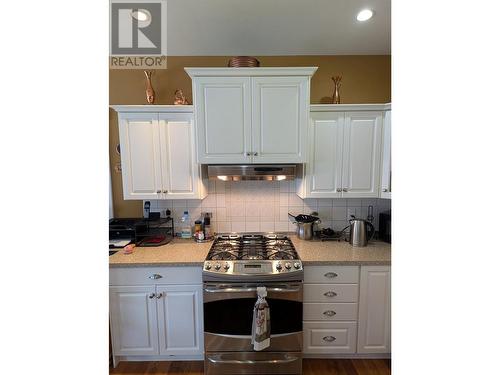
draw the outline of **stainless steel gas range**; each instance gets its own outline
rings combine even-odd
[[[302,264],[290,239],[284,235],[274,234],[230,234],[217,236],[204,263],[203,274],[204,289],[203,296],[204,308],[205,374],[302,374],[302,331],[303,271]],[[257,287],[266,287],[271,320],[271,345],[262,351],[254,351],[251,342],[253,309],[257,298]]]

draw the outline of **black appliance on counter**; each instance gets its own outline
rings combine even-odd
[[[157,217],[148,219],[142,218],[115,218],[109,220],[109,249],[122,248],[130,242],[139,246],[160,246],[166,244],[172,240],[174,236],[174,227],[172,217],[162,218]]]
[[[391,211],[389,210],[390,211],[381,212],[379,215],[379,239],[385,242],[391,243]]]

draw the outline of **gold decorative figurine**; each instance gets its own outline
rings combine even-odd
[[[333,102],[333,104],[340,104],[340,92],[341,82],[342,76],[333,76],[332,79],[334,83]]]
[[[188,105],[189,103],[185,97],[181,89],[177,89],[174,94],[174,105]]]
[[[153,71],[144,71],[146,78],[146,97],[148,104],[153,104],[155,100],[155,92],[152,86],[151,78]]]

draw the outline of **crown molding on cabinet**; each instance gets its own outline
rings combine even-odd
[[[383,104],[318,104],[310,105],[310,112],[328,112],[337,111],[341,112],[362,111],[380,111],[391,110],[391,103],[387,103]]]
[[[312,76],[319,67],[257,67],[237,68],[217,67],[215,68],[184,68],[188,75],[192,78],[200,76],[206,77],[209,76],[218,76],[222,77],[235,76],[245,76],[249,77],[256,76]]]
[[[193,105],[112,105],[109,107],[113,109],[117,112],[130,112],[153,113],[160,113],[164,112],[173,113],[193,113]]]

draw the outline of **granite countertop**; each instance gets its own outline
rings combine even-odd
[[[351,246],[348,242],[326,241],[306,241],[298,239],[294,234],[290,237],[304,265],[326,265],[330,264],[347,265],[391,265],[391,245],[387,243],[378,241],[371,241],[367,247],[357,248]],[[198,243],[190,240],[175,238],[169,244],[157,247],[135,247],[133,254],[125,255],[122,249],[108,258],[110,267],[169,266],[202,266],[212,242]]]
[[[174,238],[171,242],[165,245],[156,247],[136,247],[132,254],[125,255],[123,248],[109,257],[109,263],[110,267],[128,267],[151,266],[198,266],[202,267],[207,254],[213,242],[197,243],[189,239]]]
[[[307,241],[298,239],[296,236],[291,236],[294,245],[304,266],[311,265],[326,265],[330,264],[347,265],[391,265],[391,244],[379,241],[372,241],[365,247],[352,247],[349,242],[341,241]]]

